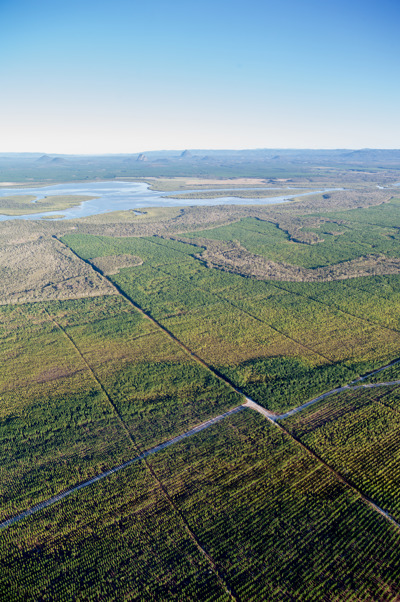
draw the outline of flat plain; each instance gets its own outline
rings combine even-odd
[[[335,184],[340,191],[301,198],[285,205],[191,207],[119,212],[71,221],[9,221],[1,223],[0,356],[3,368],[0,380],[0,595],[3,600],[376,600],[395,601],[400,596],[400,459],[399,436],[400,278],[399,197],[394,186],[396,175],[389,170],[372,175],[346,172]],[[207,181],[180,176],[180,181],[150,180],[155,188],[190,190],[235,186],[235,181],[208,177]],[[71,494],[26,516],[21,513],[66,491]],[[310,178],[294,173],[292,187],[310,188]],[[311,400],[311,405],[283,419],[278,416]],[[183,439],[174,439],[211,419],[199,432]],[[258,412],[244,405],[247,397],[258,404]],[[260,185],[255,179],[245,181],[248,187]],[[342,390],[313,402],[336,388]],[[173,439],[168,448],[156,447]],[[277,185],[267,178],[261,185]]]

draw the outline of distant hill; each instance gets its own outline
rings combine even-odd
[[[37,159],[36,162],[37,163],[46,164],[51,162],[53,158],[48,155],[43,155]]]
[[[387,162],[391,163],[396,162],[396,163],[400,162],[400,149],[370,149],[366,148],[366,149],[355,150],[347,153],[343,153],[342,157],[353,161],[370,163],[371,162]]]
[[[69,163],[70,162],[65,159],[60,157],[56,157],[52,159],[51,159],[50,163],[54,165],[68,165]]]
[[[45,154],[38,158],[35,162],[41,165],[69,165],[69,161],[68,160],[61,157],[52,157],[48,155]]]
[[[259,177],[265,179],[282,178],[286,179],[307,174],[311,178],[321,175],[323,169],[332,167],[340,169],[365,172],[365,178],[369,177],[368,171],[374,172],[381,169],[400,170],[400,149],[293,149],[261,148],[236,150],[220,149],[182,149],[156,151],[150,150],[137,153],[126,153],[106,155],[78,155],[35,153],[0,153],[0,172],[3,181],[23,182],[30,181],[59,181],[60,177],[65,181],[91,179],[113,179],[117,177],[145,177],[149,176],[160,177],[197,176],[206,177]]]

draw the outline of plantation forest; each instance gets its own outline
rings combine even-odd
[[[342,170],[328,176],[293,175],[295,191],[334,188],[278,204],[262,204],[270,192],[265,180],[259,181],[254,204],[219,205],[203,206],[190,204],[213,194],[188,176],[178,183],[189,206],[143,208],[139,211],[116,211],[79,219],[9,219],[0,223],[0,388],[0,600],[175,600],[240,601],[255,600],[395,601],[400,599],[400,197],[396,170]],[[166,178],[157,182],[166,191],[179,188]],[[240,197],[238,183],[218,177]],[[14,215],[26,211],[20,202]]]

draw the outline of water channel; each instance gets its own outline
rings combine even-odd
[[[79,205],[65,210],[53,211],[17,216],[0,215],[0,221],[16,219],[35,220],[57,216],[53,219],[76,219],[114,211],[143,209],[153,207],[180,207],[197,205],[208,206],[226,204],[248,205],[263,204],[273,204],[287,202],[293,198],[342,189],[336,188],[309,191],[304,193],[291,193],[292,188],[269,188],[265,190],[279,190],[279,196],[264,198],[243,198],[228,196],[232,189],[226,189],[227,196],[208,199],[179,199],[169,198],[168,195],[180,194],[194,192],[202,192],[198,190],[181,190],[169,192],[150,191],[148,183],[132,182],[114,182],[97,182],[58,184],[44,187],[20,188],[0,188],[0,197],[27,195],[35,195],[36,199],[32,203],[49,196],[67,196],[74,195],[96,197],[83,202]],[[210,192],[208,188],[205,192]],[[218,189],[219,194],[222,189]]]

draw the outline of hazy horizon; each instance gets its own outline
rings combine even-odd
[[[400,145],[398,148],[392,147],[393,148],[363,147],[327,147],[313,148],[287,147],[231,148],[213,148],[209,147],[199,148],[159,148],[143,149],[133,152],[107,152],[77,153],[49,152],[44,150],[26,151],[0,151],[0,155],[29,155],[52,156],[56,155],[65,156],[101,156],[106,157],[111,156],[149,154],[152,153],[180,153],[187,151],[194,153],[211,152],[216,153],[221,152],[226,153],[230,152],[234,153],[247,152],[280,151],[318,152],[324,152],[335,151],[339,152],[360,151],[400,151]]]

